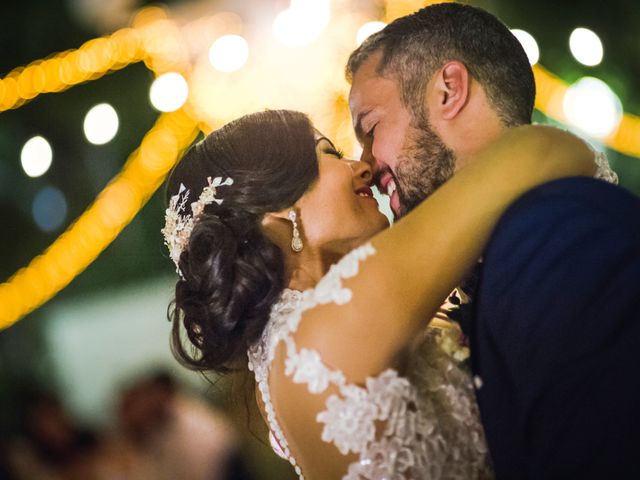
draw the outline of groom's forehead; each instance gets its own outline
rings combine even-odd
[[[361,101],[361,97],[367,94],[372,85],[375,84],[378,79],[381,78],[378,72],[378,66],[382,57],[382,52],[374,52],[361,63],[353,75],[350,93],[350,102],[357,102]]]
[[[386,95],[389,85],[396,82],[387,75],[383,76],[378,71],[378,67],[381,57],[381,53],[376,53],[365,59],[353,76],[349,98],[350,105],[364,107],[360,104],[366,103]]]

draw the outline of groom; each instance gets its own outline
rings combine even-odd
[[[501,219],[484,254],[469,332],[476,393],[497,478],[640,478],[640,463],[634,459],[640,446],[640,363],[635,356],[640,353],[640,200],[620,188],[587,177],[558,180],[532,190],[516,202]],[[536,86],[525,52],[506,26],[484,10],[453,3],[431,6],[395,21],[366,41],[350,56],[346,74],[351,82],[350,105],[356,134],[363,148],[362,160],[374,166],[378,187],[390,196],[392,209],[397,217],[407,213],[473,159],[475,154],[508,129],[531,121]]]

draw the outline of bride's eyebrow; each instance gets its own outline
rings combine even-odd
[[[329,143],[330,147],[334,149],[335,151],[336,147],[335,146],[328,138],[324,137],[319,137],[316,141],[316,146],[323,140]]]

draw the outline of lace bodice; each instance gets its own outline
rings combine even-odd
[[[292,463],[300,478],[304,477],[289,449],[287,440],[282,433],[271,399],[269,387],[269,370],[280,341],[286,344],[285,374],[291,377],[294,383],[306,384],[310,393],[321,394],[334,385],[339,393],[327,397],[324,410],[317,415],[317,421],[322,424],[322,441],[331,443],[344,455],[356,453],[360,460],[351,464],[343,479],[460,479],[483,478],[490,476],[487,450],[474,396],[472,382],[469,373],[439,346],[437,329],[429,329],[418,343],[407,370],[411,375],[404,376],[394,369],[387,369],[375,377],[368,378],[365,385],[356,385],[348,382],[340,370],[329,368],[318,351],[297,347],[294,337],[303,312],[317,305],[330,303],[343,304],[351,300],[351,291],[342,285],[342,280],[357,275],[359,262],[374,253],[373,246],[367,244],[356,249],[331,268],[315,288],[304,292],[285,290],[272,311],[271,317],[261,339],[248,352],[250,368],[254,373],[263,402],[270,430],[275,439],[274,450]]]
[[[355,453],[359,460],[350,465],[342,480],[472,479],[492,477],[487,448],[475,398],[473,384],[469,371],[460,361],[468,355],[451,348],[453,341],[438,328],[429,327],[412,350],[405,374],[390,368],[360,385],[349,383],[341,370],[330,368],[323,362],[321,352],[297,346],[294,337],[304,311],[323,304],[334,303],[340,305],[350,301],[352,292],[343,286],[342,280],[356,275],[361,261],[375,253],[371,244],[366,244],[353,251],[332,267],[315,288],[302,292],[286,289],[272,309],[269,321],[260,340],[248,350],[248,367],[253,371],[264,406],[274,451],[292,464],[300,479],[304,479],[304,475],[290,451],[273,406],[269,386],[269,373],[278,345],[283,341],[286,347],[285,373],[294,383],[305,384],[311,394],[323,394],[330,386],[337,387],[338,394],[329,395],[325,403],[325,409],[315,417],[322,426],[321,440],[332,444],[344,455]],[[594,177],[617,184],[617,175],[612,171],[604,154],[596,153],[597,173]]]

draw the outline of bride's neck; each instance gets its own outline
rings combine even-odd
[[[297,254],[292,253],[287,262],[287,275],[288,281],[287,288],[294,290],[303,291],[315,287],[322,277],[326,274],[330,267],[340,259],[343,255],[333,252],[316,252],[304,251]]]

